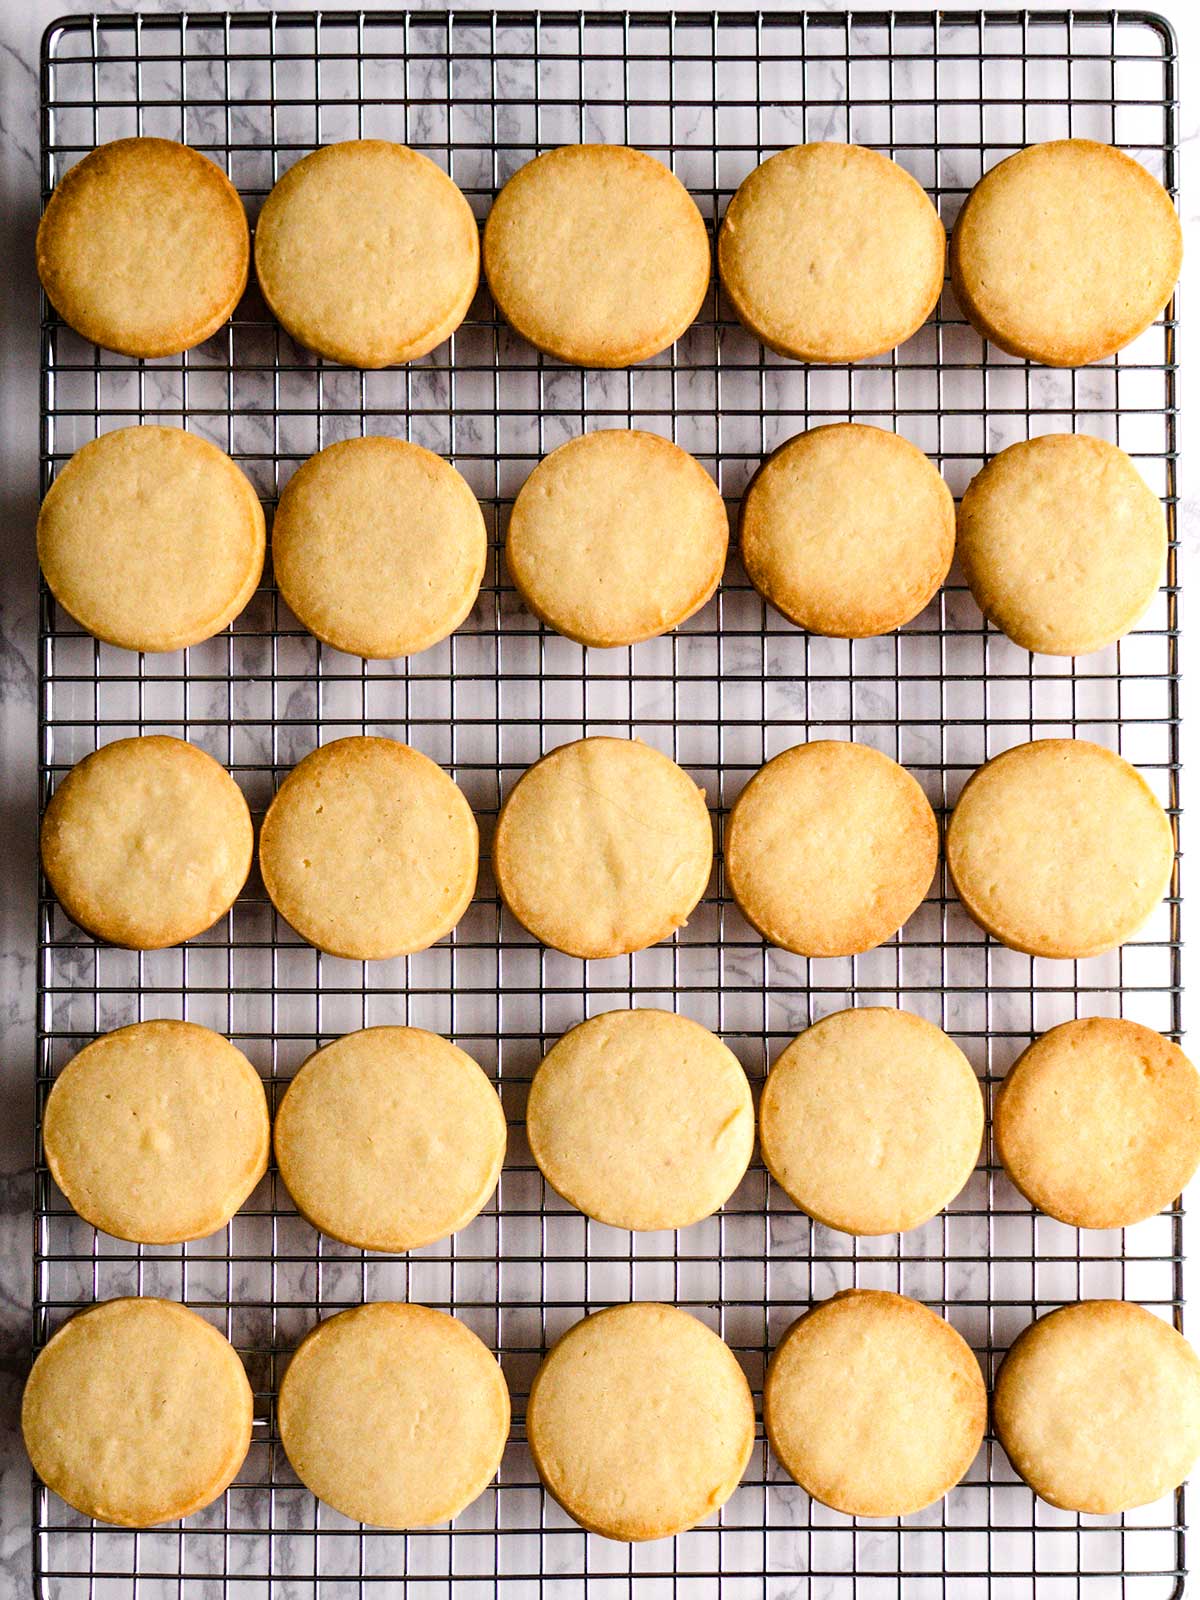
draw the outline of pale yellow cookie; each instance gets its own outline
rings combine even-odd
[[[203,439],[177,428],[146,425],[107,433],[81,448],[57,475],[41,507],[37,527],[38,556],[47,583],[60,605],[94,636],[121,647],[148,652],[174,651],[207,639],[228,625],[242,610],[260,581],[265,555],[265,522],[262,507],[248,480],[224,452]]]
[[[255,266],[259,284],[270,310],[297,341],[321,355],[350,367],[375,368],[416,360],[450,337],[465,317],[479,281],[479,231],[469,204],[453,180],[427,157],[403,145],[379,140],[356,140],[324,146],[303,158],[279,179],[265,201],[255,231]]]
[[[969,586],[982,612],[1014,642],[1030,650],[1057,656],[1078,656],[1106,647],[1130,630],[1144,613],[1163,578],[1167,551],[1167,531],[1163,508],[1128,456],[1114,445],[1085,435],[1049,435],[1011,445],[995,457],[969,484],[958,513],[958,554]]]
[[[486,1489],[499,1468],[509,1429],[510,1405],[507,1385],[496,1358],[461,1320],[421,1305],[380,1302],[351,1309],[317,1324],[294,1353],[279,1390],[278,1421],[282,1446],[299,1479],[322,1501],[352,1519],[379,1526],[409,1529],[443,1523],[458,1515]]]
[[[1140,1306],[1118,1300],[1086,1300],[1063,1307],[1033,1322],[1015,1341],[1001,1365],[995,1384],[993,1411],[995,1431],[1014,1468],[1043,1499],[1063,1510],[1105,1515],[1148,1504],[1175,1490],[1189,1474],[1200,1454],[1200,1361],[1189,1343],[1169,1324]]]
[[[242,202],[223,170],[195,149],[163,138],[135,137],[104,144],[79,161],[59,180],[36,234],[37,271],[49,299],[61,317],[84,338],[118,353],[146,358],[176,355],[208,338],[229,319],[247,284],[250,250],[249,230]]]
[[[764,1420],[771,1448],[789,1474],[817,1501],[851,1516],[890,1517],[906,1516],[938,1501],[961,1480],[981,1447],[987,1422],[987,1394],[979,1363],[968,1345],[947,1321],[917,1301],[890,1292],[850,1289],[814,1307],[793,1324],[771,1358],[764,1389]]]
[[[866,1007],[827,1015],[792,1041],[775,1062],[764,1087],[760,1107],[760,1137],[764,1164],[797,1206],[822,1224],[856,1235],[896,1234],[919,1226],[944,1209],[966,1184],[978,1159],[984,1131],[984,1098],[967,1058],[939,1027],[912,1013],[885,1007]]]
[[[961,307],[980,333],[1007,352],[1052,366],[1079,366],[1106,358],[1129,343],[1160,314],[1174,290],[1182,262],[1182,230],[1173,203],[1163,187],[1141,164],[1119,150],[1084,138],[1036,144],[1013,154],[986,173],[967,198],[953,231],[950,249],[951,278]]]
[[[1174,864],[1174,837],[1170,821],[1141,775],[1118,754],[1082,739],[1044,739],[1017,746],[993,758],[970,777],[955,807],[946,833],[946,860],[956,891],[970,916],[1004,945],[1031,955],[1069,959],[1093,956],[1115,948],[1137,933],[1168,888]]]
[[[643,361],[667,348],[687,330],[701,308],[711,275],[708,231],[694,200],[667,167],[644,152],[624,146],[587,144],[566,146],[546,152],[517,171],[496,197],[484,231],[483,256],[488,284],[501,314],[524,338],[551,355],[580,366],[615,368]]]
[[[273,568],[282,597],[308,630],[334,648],[367,658],[385,659],[415,654],[446,638],[468,615],[478,595],[487,560],[488,540],[480,505],[463,477],[446,460],[416,445],[392,438],[372,437],[335,442],[307,461],[286,484],[271,529]]]
[[[174,1302],[155,1298],[125,1298],[102,1302],[67,1320],[37,1357],[25,1388],[21,1418],[25,1444],[35,1471],[45,1485],[83,1515],[125,1527],[146,1527],[187,1516],[217,1499],[241,1468],[251,1441],[253,1394],[240,1359],[223,1335],[196,1313]]]
[[[441,1239],[468,1225],[495,1192],[506,1148],[506,1120],[496,1091],[476,1062],[440,1036],[413,1027],[367,1028],[340,1038],[311,1056],[288,1087],[275,1117],[274,1146],[280,1175],[298,1209],[317,1229],[357,1248],[400,1253]]]
[[[545,944],[579,958],[603,958],[647,948],[681,928],[707,887],[712,861],[712,827],[703,792],[669,757],[635,739],[592,737],[562,746],[543,757],[520,778],[501,810],[493,840],[493,866],[502,900],[520,923]]]
[[[1179,1047],[1152,1030],[1126,1019],[1095,1017],[1062,1023],[1031,1044],[1009,1071],[993,1108],[993,1128],[997,1152],[1013,1183],[1035,1206],[1071,1226],[1106,1229],[1128,1227],[1157,1213],[1179,1196],[1200,1166],[1200,1075]]]
[[[932,884],[938,861],[938,829],[932,810],[916,780],[890,758],[872,748],[844,741],[814,741],[782,752],[754,775],[733,806],[725,830],[725,863],[728,886],[744,916],[770,942],[805,956],[841,956],[864,952],[891,937],[915,911]]]
[[[536,1072],[528,1095],[527,1132],[533,1158],[551,1186],[585,1214],[613,1226],[638,1230],[683,1228],[712,1214],[726,1202],[744,1176],[754,1148],[754,1115],[750,1088],[741,1065],[731,1051],[706,1028],[687,1018],[653,1008],[605,1012],[574,1027],[553,1046]]]
[[[309,943],[330,954],[359,960],[388,958],[425,949],[454,929],[474,895],[478,862],[478,829],[468,801],[447,773],[421,753],[387,737],[347,737],[315,749],[284,780],[264,817],[258,855],[264,886],[278,913]]]
[[[928,318],[940,295],[944,276],[945,234],[933,204],[918,183],[898,164],[873,150],[850,144],[823,142],[795,146],[767,159],[745,178],[730,203],[717,241],[721,281],[747,329],[777,353],[806,362],[853,362],[891,350],[912,336]]]
[[[813,429],[788,441],[764,462],[750,483],[741,505],[739,528],[742,560],[753,585],[789,620],[815,634],[859,639],[891,631],[919,615],[944,582],[954,555],[955,519],[953,496],[930,459],[897,434],[863,424],[843,423]]]
[[[245,1056],[220,1034],[187,1021],[155,1020],[127,1026],[101,1036],[77,1054],[56,1079],[44,1111],[42,1131],[46,1160],[52,1177],[76,1211],[93,1226],[119,1238],[147,1244],[172,1244],[203,1237],[226,1225],[266,1172],[270,1143],[270,1119],[262,1080]]]
[[[219,763],[197,747],[170,736],[153,735],[114,741],[80,761],[59,785],[48,804],[41,827],[41,857],[47,880],[67,915],[88,932],[110,943],[134,949],[156,949],[178,944],[208,929],[229,910],[248,877],[253,851],[253,829],[248,806],[237,783]]]
[[[637,1302],[610,1307],[580,1321],[558,1340],[538,1368],[527,1404],[527,1435],[535,1466],[548,1492],[584,1528],[612,1539],[638,1541],[676,1535],[714,1515],[738,1486],[753,1449],[755,1410],[748,1382],[730,1348],[701,1321],[674,1306]]]
[[[587,433],[557,448],[537,466],[519,493],[510,516],[506,547],[507,568],[525,603],[542,621],[580,644],[603,647],[625,646],[668,632],[699,610],[714,593],[724,569],[729,537],[728,518],[718,486],[693,457],[663,438],[643,431],[614,429]]]

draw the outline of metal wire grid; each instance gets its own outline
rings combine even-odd
[[[899,1289],[946,1310],[991,1373],[1016,1332],[1042,1310],[1082,1295],[1124,1294],[1180,1320],[1182,1217],[1178,1209],[1122,1234],[1081,1234],[1033,1213],[987,1156],[948,1214],[901,1238],[855,1241],[799,1216],[756,1164],[722,1215],[676,1234],[632,1236],[585,1220],[547,1191],[529,1158],[521,1124],[527,1083],[545,1047],[583,1014],[638,1003],[675,1007],[717,1029],[759,1082],[776,1051],[809,1020],[850,1003],[906,1004],[950,1030],[992,1090],[1030,1035],[1072,1015],[1124,1013],[1180,1037],[1179,883],[1146,933],[1119,955],[1071,964],[1029,960],[990,942],[964,917],[943,877],[898,939],[855,960],[810,962],[763,946],[726,896],[720,864],[706,901],[676,940],[625,959],[585,964],[538,947],[499,907],[485,852],[500,798],[538,754],[582,733],[641,734],[696,775],[720,816],[764,758],[810,736],[854,737],[889,751],[915,773],[941,813],[984,757],[1028,737],[1073,733],[1122,749],[1178,815],[1178,602],[1175,578],[1175,324],[1172,312],[1118,359],[1075,373],[1031,368],[983,346],[947,295],[930,325],[894,355],[851,368],[798,367],[761,350],[715,293],[676,349],[628,373],[579,372],[538,356],[500,323],[484,290],[453,340],[410,368],[365,374],[322,364],[279,331],[252,289],[229,327],[186,357],[141,364],[94,350],[42,308],[42,487],[76,448],[103,430],[140,421],[180,422],[230,450],[271,505],[298,462],[333,439],[375,431],[410,437],[450,457],[479,493],[498,545],[511,497],[541,454],[586,427],[640,425],[668,434],[705,461],[733,506],[761,456],[803,426],[846,417],[894,426],[936,458],[957,494],[988,454],[1034,432],[1080,430],[1122,443],[1164,499],[1173,537],[1168,581],[1142,628],[1112,649],[1074,663],[1032,658],[986,628],[956,575],[923,616],[895,637],[850,643],[807,637],[765,609],[734,560],[718,597],[674,636],[619,651],[586,651],[541,629],[517,604],[497,551],[473,616],[453,639],[404,663],[361,663],[320,645],[297,626],[268,581],[230,632],[180,655],[141,657],[93,642],[41,592],[39,756],[42,800],[81,755],[128,732],[173,731],[222,759],[260,811],[285,771],[320,740],[366,730],[408,739],[454,772],[479,814],[485,850],[478,898],[450,940],[410,959],[362,965],[319,956],[277,921],[256,878],[219,926],[182,949],[140,955],[99,946],[68,923],[42,885],[39,930],[38,1114],[57,1070],[95,1033],[147,1016],[188,1016],[230,1035],[262,1069],[274,1099],[309,1050],[352,1027],[408,1020],[454,1037],[496,1077],[511,1123],[510,1155],[496,1201],[456,1239],[398,1258],[365,1255],[321,1238],[296,1216],[273,1171],[226,1231],[187,1247],[137,1248],[98,1235],[72,1214],[37,1157],[35,1346],[75,1308],[118,1293],[165,1293],[208,1313],[245,1355],[258,1397],[254,1445],[237,1485],[186,1524],[140,1534],[93,1526],[35,1484],[34,1587],[45,1596],[343,1595],[389,1581],[418,1592],[772,1596],[1156,1595],[1183,1589],[1183,1495],[1122,1518],[1080,1520],[1033,1499],[990,1438],[965,1483],[941,1504],[901,1522],[857,1523],[810,1503],[757,1445],[745,1482],[713,1524],[672,1541],[626,1547],[585,1535],[541,1495],[523,1438],[524,1399],[542,1349],[585,1311],[625,1298],[666,1298],[694,1309],[733,1345],[758,1390],[767,1353],[802,1306],[852,1283]],[[48,29],[42,62],[44,198],[64,169],[101,141],[138,131],[185,139],[227,167],[253,214],[278,173],[318,143],[365,135],[404,139],[449,169],[482,217],[502,180],[540,149],[580,139],[636,143],[670,162],[712,220],[759,159],[802,138],[849,138],[895,154],[952,217],[980,172],[1017,146],[1072,132],[1125,145],[1176,188],[1176,56],[1168,25],[1145,12],[708,15],[509,13],[78,17]],[[450,1528],[412,1536],[361,1530],[299,1488],[278,1445],[271,1404],[281,1361],[318,1314],[386,1296],[418,1299],[461,1315],[502,1356],[516,1423],[498,1483]]]

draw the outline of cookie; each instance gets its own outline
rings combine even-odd
[[[778,354],[807,362],[853,362],[890,351],[911,337],[934,311],[944,280],[945,234],[933,204],[918,183],[898,164],[873,150],[850,144],[823,142],[794,146],[767,159],[746,177],[731,200],[717,241],[720,278],[739,319],[753,335]]]
[[[828,1015],[799,1035],[780,1055],[767,1078],[760,1105],[760,1139],[764,1164],[797,1206],[822,1224],[857,1236],[898,1233],[920,1226],[945,1208],[967,1183],[978,1159],[984,1131],[984,1106],[979,1084],[967,1058],[939,1027],[912,1013],[885,1007],[866,1007]]]
[[[890,758],[869,747],[844,741],[816,741],[791,748],[771,760],[754,775],[732,808],[725,830],[725,864],[728,887],[744,916],[769,942],[804,956],[845,956],[869,950],[892,936],[914,912],[929,889],[938,866],[938,829],[931,807],[914,778]]]
[[[47,583],[59,604],[91,634],[111,644],[144,652],[174,651],[204,641],[227,626],[242,610],[260,581],[265,555],[265,522],[262,507],[248,480],[224,452],[203,439],[177,428],[146,425],[106,433],[80,449],[57,475],[41,507],[37,525],[38,557]]]
[[[379,436],[336,442],[307,461],[289,481],[281,497],[272,528],[273,567],[282,598],[309,631],[337,649],[373,660],[413,655],[445,639],[465,620],[475,603],[486,566],[489,539],[479,504],[464,478],[440,456],[405,441]]]
[[[583,1528],[616,1540],[639,1541],[679,1534],[714,1515],[738,1486],[752,1451],[756,1418],[750,1388],[735,1356],[720,1338],[696,1318],[674,1306],[639,1302],[610,1307],[577,1323],[558,1340],[540,1365],[529,1396],[527,1419],[528,1444],[544,1487]]]
[[[699,610],[715,592],[724,569],[729,537],[728,518],[718,487],[696,460],[667,440],[643,431],[610,429],[581,435],[551,452],[526,480],[512,509],[506,543],[507,568],[527,607],[546,624],[581,644],[602,647],[625,646],[666,633]]]
[[[1087,1300],[1065,1306],[1033,1322],[1015,1341],[1000,1367],[993,1394],[994,1429],[1014,1468],[1040,1497],[1063,1510],[1110,1515],[1152,1502],[1173,1491],[1188,1476],[1200,1454],[1200,1362],[1189,1343],[1169,1324],[1137,1305],[1113,1300]]]
[[[1105,648],[1130,630],[1146,610],[1163,578],[1167,552],[1167,528],[1162,506],[1125,452],[1102,440],[1081,435],[1048,435],[1007,447],[975,476],[964,495],[958,514],[958,553],[969,587],[981,611],[1014,642],[1029,650],[1057,656],[1078,656]]]
[[[150,358],[180,354],[207,339],[229,319],[247,284],[250,250],[249,230],[242,202],[223,170],[187,145],[156,137],[135,137],[101,145],[73,167],[59,180],[39,225],[36,244],[37,271],[48,298],[64,321],[87,340],[123,355]]]
[[[270,310],[293,338],[317,354],[350,367],[377,368],[416,360],[449,338],[465,318],[479,282],[479,232],[469,203],[452,179],[427,157],[403,145],[379,140],[355,140],[324,146],[302,159],[279,179],[265,201],[255,231],[255,266],[259,284]]]
[[[506,1148],[506,1121],[496,1090],[474,1060],[447,1040],[418,1028],[384,1026],[364,1029],[334,1041],[310,1057],[289,1085],[277,1112],[273,1141],[280,1175],[299,1211],[319,1230],[356,1248],[399,1253],[443,1239],[469,1224],[495,1192]]]
[[[792,622],[816,634],[845,638],[862,638],[889,632],[916,617],[936,594],[947,576],[955,550],[954,497],[929,458],[899,435],[867,425],[846,423],[815,428],[790,440],[773,453],[756,472],[742,502],[739,521],[741,556],[750,580],[767,601]]]
[[[497,195],[484,230],[483,259],[489,287],[500,313],[522,337],[550,355],[579,366],[617,368],[643,361],[668,348],[689,328],[703,304],[710,278],[710,246],[706,225],[691,195],[665,165],[639,150],[617,145],[583,144],[552,149],[519,169]]]
[[[961,307],[978,332],[1008,353],[1052,366],[1079,366],[1107,358],[1134,340],[1162,312],[1178,280],[1182,259],[1182,230],[1173,203],[1161,184],[1138,162],[1113,147],[1081,138],[1037,144],[1014,153],[984,175],[964,203],[949,245],[952,282]]]
[[[173,1244],[203,1237],[224,1226],[243,1204],[266,1171],[270,1142],[270,1119],[262,1080],[245,1056],[220,1034],[187,1021],[155,1020],[129,1025],[99,1037],[73,1058],[56,1079],[44,1110],[42,1132],[46,1161],[52,1177],[81,1218],[110,1235],[137,1243]]]
[[[528,1098],[527,1131],[531,1152],[545,1179],[558,1193],[590,1217],[613,1226],[637,1230],[681,1228],[711,1215],[727,1201],[744,1175],[754,1149],[754,1114],[749,1084],[737,1058],[710,1030],[687,1018],[653,1008],[605,1012],[574,1027],[552,1047],[535,1074]]]
[[[559,747],[542,758],[522,776],[502,807],[495,831],[492,858],[497,885],[506,907],[529,932],[550,947],[583,959],[617,956],[652,946],[682,927],[705,891],[712,865],[712,829],[703,791],[667,756],[636,739],[590,737]]]
[[[49,885],[69,918],[95,937],[130,949],[157,949],[179,944],[207,930],[230,909],[248,877],[253,851],[253,830],[249,809],[238,785],[219,763],[197,747],[170,736],[153,735],[112,741],[78,763],[58,786],[50,800],[41,825],[41,860]]]
[[[452,930],[467,909],[476,888],[479,831],[467,799],[446,772],[415,749],[386,737],[346,737],[315,749],[296,766],[281,785],[263,820],[258,853],[266,892],[280,915],[309,943],[330,954],[356,960],[383,959],[425,950]]]
[[[946,829],[946,860],[954,886],[967,912],[983,929],[1008,947],[1031,955],[1066,959],[1090,957],[1115,948],[1136,934],[1166,892],[1175,862],[1172,824],[1141,775],[1118,754],[1082,739],[1042,739],[1014,747],[991,759],[968,779]]]
[[[498,1470],[509,1430],[510,1404],[506,1382],[494,1356],[466,1325],[450,1315],[415,1304],[381,1302],[350,1309],[317,1324],[297,1349],[282,1380],[278,1400],[278,1422],[283,1449],[298,1477],[321,1501],[356,1521],[399,1529],[419,1528],[450,1521],[482,1494]]]
[[[1016,1188],[1038,1208],[1068,1225],[1085,1228],[1124,1228],[1153,1216],[1179,1196],[1200,1166],[1200,1075],[1179,1047],[1152,1030],[1126,1019],[1095,1017],[1062,1023],[1031,1044],[1009,1071],[994,1105],[993,1128],[997,1152]]]
[[[147,1527],[185,1517],[214,1501],[235,1477],[248,1453],[253,1419],[253,1396],[242,1362],[225,1337],[199,1315],[177,1303],[155,1298],[124,1298],[102,1302],[69,1318],[38,1355],[26,1384],[20,1417],[25,1445],[36,1473],[46,1486],[84,1516],[125,1527]]]
[[[962,1479],[981,1446],[987,1422],[987,1394],[979,1363],[968,1345],[947,1321],[917,1301],[885,1291],[848,1289],[801,1315],[787,1332],[770,1361],[764,1388],[764,1421],[771,1448],[787,1472],[818,1502],[851,1516],[896,1517],[911,1514],[939,1500]]]

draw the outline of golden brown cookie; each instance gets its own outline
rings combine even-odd
[[[131,949],[156,949],[178,944],[208,929],[229,910],[249,875],[253,849],[253,830],[248,806],[236,782],[218,762],[195,746],[173,737],[156,735],[116,740],[80,761],[57,787],[46,809],[41,828],[41,862],[52,889],[69,918],[96,937]]]
[[[543,622],[581,644],[603,647],[625,646],[668,632],[699,610],[715,592],[724,568],[729,536],[727,510],[715,482],[693,457],[660,436],[640,431],[609,429],[585,434],[557,448],[538,465],[522,487],[511,512],[506,545],[507,568],[525,603]]]
[[[789,1474],[817,1501],[852,1516],[895,1517],[913,1513],[939,1500],[962,1479],[981,1446],[987,1422],[987,1394],[979,1362],[952,1325],[917,1301],[889,1292],[852,1289],[838,1294],[801,1316],[791,1327],[771,1358],[764,1390],[764,1420],[771,1447]]]
[[[1152,1030],[1125,1019],[1095,1017],[1062,1023],[1031,1044],[1009,1071],[994,1106],[993,1127],[997,1151],[1013,1183],[1035,1206],[1071,1226],[1104,1229],[1128,1227],[1159,1212],[1181,1194],[1200,1165],[1200,1075],[1179,1047]]]
[[[219,1497],[243,1464],[251,1441],[253,1395],[240,1358],[220,1332],[194,1312],[172,1301],[152,1298],[125,1298],[102,1302],[69,1318],[36,1358],[24,1392],[21,1420],[26,1448],[39,1478],[82,1515],[125,1527],[146,1527],[188,1516]]]
[[[551,149],[519,169],[498,194],[486,224],[483,243],[484,266],[490,290],[503,317],[526,339],[543,351],[579,366],[616,368],[643,361],[667,348],[687,330],[701,308],[710,278],[710,249],[707,228],[690,194],[665,165],[642,151],[625,146],[584,144]]]
[[[350,1309],[317,1324],[294,1353],[279,1390],[278,1421],[283,1448],[298,1477],[319,1499],[350,1518],[378,1526],[407,1530],[450,1521],[482,1494],[498,1470],[508,1433],[511,1410],[507,1385],[496,1358],[466,1325],[450,1315],[415,1304],[381,1302]]]
[[[955,552],[954,497],[929,458],[899,435],[869,425],[846,423],[812,429],[784,443],[758,469],[742,501],[739,523],[741,555],[752,584],[791,621],[815,634],[858,639],[888,632],[911,620],[929,603],[945,579]]]
[[[1200,1362],[1189,1343],[1168,1323],[1137,1305],[1115,1300],[1085,1300],[1056,1310],[1032,1323],[1015,1341],[1001,1365],[995,1385],[993,1411],[995,1431],[1014,1468],[1043,1499],[1064,1510],[1110,1515],[1152,1502],[1171,1492],[1188,1476],[1200,1452]]]
[[[250,251],[249,230],[241,199],[223,171],[195,149],[163,138],[135,137],[101,145],[69,170],[55,188],[39,227],[36,247],[38,276],[58,315],[86,339],[124,355],[148,358],[179,354],[208,338],[229,319],[246,286]]]
[[[582,959],[608,957],[640,950],[666,938],[682,925],[704,893],[712,866],[712,828],[703,792],[669,757],[635,739],[591,737],[558,747],[532,766],[514,786],[499,815],[493,842],[493,866],[502,900],[519,922],[545,944]]]
[[[610,1307],[577,1323],[558,1340],[540,1365],[527,1404],[527,1434],[536,1469],[550,1495],[584,1528],[612,1539],[636,1541],[665,1537],[684,1531],[713,1515],[735,1490],[748,1463],[754,1440],[754,1406],[747,1380],[729,1347],[699,1320],[674,1306],[638,1302]]]
[[[486,565],[488,540],[480,505],[465,480],[446,460],[416,445],[392,438],[372,437],[336,442],[307,461],[289,481],[281,497],[272,528],[272,563],[282,597],[308,630],[337,649],[368,658],[383,659],[415,654],[446,638],[466,618],[476,600]]]
[[[1173,203],[1161,184],[1139,163],[1118,149],[1083,138],[1036,144],[1007,157],[983,176],[965,202],[953,231],[950,249],[951,278],[961,307],[980,333],[1007,352],[1052,366],[1078,366],[1104,359],[1134,340],[1164,309],[1178,279],[1182,258],[1182,230]]]
[[[330,954],[359,960],[388,958],[426,949],[454,929],[474,895],[478,861],[478,830],[468,802],[450,776],[421,753],[388,737],[347,737],[315,749],[284,779],[264,819],[260,839],[260,867],[266,891],[280,915],[309,943]]]
[[[945,234],[931,199],[903,168],[874,150],[850,144],[825,142],[797,145],[770,157],[747,176],[731,200],[717,241],[720,277],[740,320],[762,342],[781,355],[808,362],[853,362],[889,351],[912,336],[928,318],[938,300],[944,279]]]
[[[145,425],[104,434],[80,449],[57,475],[41,507],[37,527],[38,557],[47,582],[59,604],[96,637],[118,646],[148,652],[174,651],[207,639],[228,625],[242,610],[260,581],[265,553],[265,521],[261,505],[247,478],[218,447],[179,428]]]
[[[479,277],[479,233],[470,205],[455,183],[429,158],[403,145],[379,140],[353,140],[322,147],[302,159],[279,179],[264,203],[255,231],[255,269],[267,305],[294,339],[326,358],[354,367],[377,368],[415,360],[446,340],[461,325],[476,291]]]
[[[933,812],[919,785],[901,766],[873,748],[844,741],[813,741],[777,755],[755,774],[734,804],[725,830],[725,862],[728,886],[744,916],[768,941],[805,956],[843,956],[868,950],[892,936],[911,916],[929,890],[938,864],[938,831]]]
[[[766,1080],[760,1106],[760,1137],[764,1164],[798,1207],[827,1226],[860,1236],[899,1233],[919,1226],[944,1209],[966,1184],[978,1159],[984,1131],[984,1108],[980,1086],[966,1057],[939,1027],[912,1013],[885,1007],[866,1007],[829,1014],[798,1036],[780,1055]]]
[[[1067,959],[1089,957],[1117,947],[1137,932],[1166,892],[1175,860],[1172,825],[1142,776],[1115,752],[1081,739],[1044,739],[1017,746],[993,758],[970,777],[952,814],[946,836],[946,863],[963,906],[977,923],[1008,947],[1033,955]]]

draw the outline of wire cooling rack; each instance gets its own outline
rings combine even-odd
[[[1180,1036],[1179,888],[1124,953],[1077,963],[1036,961],[994,945],[967,920],[942,877],[900,937],[858,959],[809,961],[764,946],[729,901],[719,863],[707,899],[677,939],[631,957],[585,964],[538,947],[500,908],[485,853],[501,796],[541,752],[584,733],[640,734],[696,775],[720,817],[764,758],[811,736],[855,737],[898,757],[943,814],[983,759],[1031,736],[1077,734],[1123,750],[1176,814],[1179,758],[1175,565],[1145,624],[1116,647],[1075,662],[1032,658],[986,627],[958,577],[900,634],[854,644],[806,636],[763,607],[734,560],[719,596],[675,635],[617,651],[588,651],[541,629],[517,602],[496,554],[474,614],[452,639],[405,662],[364,664],[320,645],[296,625],[268,580],[230,632],[182,654],[142,657],[93,642],[42,593],[39,761],[43,801],[72,763],[102,743],[141,730],[182,734],[228,765],[259,812],[291,765],[320,741],[364,730],[406,739],[453,771],[480,816],[485,854],[477,900],[452,937],[425,954],[366,966],[316,954],[276,919],[256,878],[219,926],[182,949],[140,955],[100,946],[69,924],[41,886],[38,1104],[63,1063],[95,1033],[144,1017],[185,1016],[228,1033],[260,1067],[274,1096],[316,1045],[364,1024],[411,1022],[449,1034],[495,1075],[512,1125],[510,1157],[495,1202],[453,1240],[397,1258],[361,1254],[320,1237],[296,1215],[273,1172],[227,1230],[187,1247],[139,1248],[103,1237],[74,1217],[39,1164],[34,1238],[37,1347],[74,1308],[131,1291],[185,1299],[223,1328],[246,1358],[257,1395],[254,1446],[235,1487],[187,1523],[140,1534],[93,1526],[35,1485],[35,1580],[42,1596],[347,1596],[389,1582],[417,1594],[788,1597],[1165,1596],[1183,1586],[1183,1495],[1121,1518],[1077,1518],[1033,1499],[990,1438],[961,1488],[905,1521],[857,1522],[809,1502],[757,1444],[745,1482],[714,1521],[677,1539],[630,1547],[586,1535],[541,1494],[524,1439],[525,1396],[545,1344],[589,1309],[638,1296],[687,1305],[730,1341],[758,1390],[767,1353],[808,1301],[855,1283],[904,1291],[946,1311],[991,1372],[1016,1333],[1035,1315],[1076,1296],[1124,1295],[1180,1319],[1182,1219],[1177,1209],[1123,1233],[1080,1233],[1033,1213],[986,1157],[947,1214],[900,1238],[855,1241],[800,1216],[756,1164],[721,1215],[680,1232],[634,1236],[587,1221],[548,1192],[530,1161],[522,1123],[527,1083],[545,1047],[583,1015],[636,1003],[677,1008],[720,1032],[758,1082],[780,1047],[813,1018],[852,1003],[903,1004],[948,1028],[992,1090],[1032,1034],[1076,1014],[1123,1014]],[[277,175],[318,143],[366,135],[406,140],[450,170],[482,219],[499,184],[540,149],[580,139],[631,142],[667,159],[714,221],[741,179],[764,155],[804,139],[852,139],[894,154],[934,196],[948,224],[980,172],[1020,145],[1070,133],[1120,143],[1176,187],[1176,58],[1168,25],[1144,12],[703,15],[511,13],[70,17],[45,35],[42,188],[99,142],[140,131],[187,140],[226,166],[253,215]],[[540,357],[498,321],[485,290],[452,341],[407,369],[362,373],[320,363],[281,333],[252,289],[229,327],[183,358],[141,363],[95,351],[44,309],[42,481],[97,432],[145,420],[182,424],[231,451],[270,505],[301,460],[335,439],[375,431],[409,437],[450,457],[479,493],[498,548],[508,505],[540,455],[587,427],[636,425],[670,435],[711,468],[733,508],[762,455],[804,426],[847,417],[893,427],[933,455],[957,494],[990,453],[1031,434],[1078,429],[1121,443],[1163,498],[1175,533],[1174,314],[1116,359],[1075,373],[1030,367],[984,346],[947,295],[932,322],[896,354],[852,367],[805,368],[764,353],[715,294],[677,348],[628,372],[581,372]],[[457,1313],[500,1353],[514,1397],[514,1430],[498,1482],[450,1528],[412,1535],[365,1531],[318,1504],[295,1482],[276,1439],[272,1399],[285,1356],[320,1313],[383,1297],[413,1298]]]

